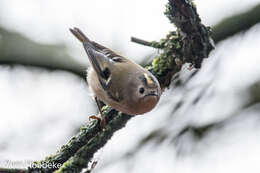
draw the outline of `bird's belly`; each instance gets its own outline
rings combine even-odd
[[[125,106],[123,101],[121,102],[114,101],[113,99],[109,98],[109,97],[101,85],[97,75],[93,68],[89,68],[88,73],[87,79],[89,86],[91,93],[92,91],[93,96],[98,98],[98,99],[102,101],[106,104],[121,112],[129,114],[131,114]]]

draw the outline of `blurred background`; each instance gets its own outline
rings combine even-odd
[[[130,37],[134,36],[149,41],[162,39],[170,31],[175,30],[163,13],[167,1],[143,0],[122,1],[118,0],[94,1],[29,0],[25,1],[13,0],[0,0],[0,158],[0,162],[6,160],[20,161],[27,160],[40,160],[53,153],[73,135],[78,131],[79,127],[87,123],[89,116],[98,112],[89,92],[84,76],[89,62],[82,46],[72,35],[68,29],[75,26],[81,28],[90,38],[115,50],[139,63],[152,58],[159,54],[157,50],[130,42]],[[116,133],[108,143],[95,157],[98,161],[98,165],[93,172],[102,173],[116,172],[129,173],[148,172],[202,173],[259,172],[260,138],[260,67],[259,47],[260,43],[260,20],[258,15],[260,0],[243,1],[233,0],[220,0],[216,1],[194,0],[203,24],[213,27],[213,33],[219,33],[214,37],[217,41],[216,48],[204,62],[202,68],[197,72],[194,68],[191,72],[184,66],[178,77],[172,82],[172,86],[164,92],[158,105],[152,112],[136,117],[129,121],[126,127]],[[229,37],[219,30],[231,29],[241,31]]]

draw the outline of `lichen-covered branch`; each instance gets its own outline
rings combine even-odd
[[[162,89],[163,89],[169,86],[173,75],[180,71],[183,64],[190,63],[196,68],[200,68],[203,59],[208,57],[209,53],[213,48],[213,43],[210,37],[210,29],[202,24],[198,14],[194,5],[190,0],[169,0],[169,3],[167,4],[165,14],[170,20],[170,22],[176,25],[178,29],[169,33],[166,37],[158,42],[154,41],[147,44],[152,47],[162,49],[161,53],[149,64],[145,67],[149,70],[158,78]],[[60,172],[81,172],[82,169],[87,167],[93,156],[99,149],[103,147],[116,131],[124,127],[127,122],[133,116],[120,113],[108,106],[103,106],[102,111],[105,116],[107,124],[104,130],[100,130],[98,121],[91,122],[82,128],[78,134],[71,138],[71,140],[57,151],[57,153],[39,162],[34,163],[39,165],[49,163],[58,164],[62,164],[58,171],[57,168],[36,168],[34,167],[28,168],[28,172],[42,172],[46,173],[55,171]]]
[[[112,110],[111,115],[117,115],[107,124],[105,129],[99,133],[89,141],[88,141],[86,145],[76,152],[76,154],[65,163],[57,172],[57,173],[64,172],[79,172],[88,165],[85,165],[90,161],[94,154],[98,150],[103,147],[112,136],[114,132],[124,127],[127,122],[127,121],[133,116],[120,113],[114,110]],[[106,111],[112,109],[108,107]]]
[[[70,139],[68,143],[62,146],[60,150],[59,150],[53,155],[48,157],[40,162],[36,162],[39,166],[50,163],[51,164],[61,164],[65,163],[59,171],[60,173],[64,170],[74,170],[74,172],[78,172],[76,170],[86,167],[87,164],[91,159],[94,153],[100,148],[105,145],[105,144],[112,136],[115,131],[124,127],[128,120],[132,118],[132,116],[120,113],[110,107],[106,106],[102,108],[107,124],[105,129],[101,130],[99,123],[95,120],[86,125],[81,128],[79,133]],[[29,172],[52,172],[56,170],[53,166],[52,168],[47,168],[43,169],[39,168],[29,168]],[[84,159],[80,158],[84,155]]]
[[[169,19],[171,23],[175,24],[178,29],[169,33],[166,38],[162,39],[158,42],[152,41],[152,47],[159,48],[164,51],[157,57],[152,62],[147,68],[158,78],[160,83],[165,87],[169,86],[172,76],[181,69],[182,64],[189,63],[196,68],[200,68],[202,63],[203,59],[208,57],[209,53],[214,47],[213,42],[210,36],[210,28],[203,25],[197,13],[196,8],[192,1],[186,0],[169,0],[169,2],[166,6],[165,14]]]
[[[65,144],[57,151],[55,155],[52,155],[39,162],[35,162],[35,164],[37,164],[40,166],[44,164],[48,164],[48,163],[52,164],[53,163],[57,164],[58,163],[62,164],[66,161],[72,156],[82,147],[86,144],[86,142],[93,138],[95,136],[100,132],[100,128],[98,123],[96,122],[98,121],[91,121],[91,122],[84,126],[80,128],[80,130],[78,134],[74,136],[69,140],[67,144]],[[29,168],[29,172],[37,171],[40,172],[51,172],[55,171],[55,167],[52,167],[44,169],[36,168]],[[108,122],[111,120],[107,118],[110,116],[108,116],[106,117]]]

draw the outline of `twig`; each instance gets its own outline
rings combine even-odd
[[[131,41],[135,43],[136,43],[146,46],[150,46],[151,48],[152,44],[153,43],[140,39],[135,37],[131,37]]]

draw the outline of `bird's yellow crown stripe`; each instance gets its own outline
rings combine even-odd
[[[148,85],[152,85],[153,83],[152,79],[147,75],[149,74],[144,73],[144,77],[145,77]]]

